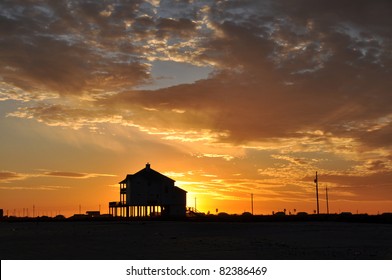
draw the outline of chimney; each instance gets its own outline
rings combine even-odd
[[[146,169],[150,169],[150,163],[147,162],[146,167]]]

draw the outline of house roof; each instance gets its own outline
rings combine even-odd
[[[151,168],[149,163],[147,163],[145,168],[141,170],[134,174],[128,174],[125,179],[118,183],[121,184],[125,184],[129,178],[137,177],[141,177],[144,179],[154,181],[169,180],[173,182],[173,183],[176,181],[156,171]]]
[[[177,191],[186,193],[188,192],[176,186],[174,186],[174,189]]]

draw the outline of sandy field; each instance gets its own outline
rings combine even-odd
[[[392,259],[392,224],[382,224],[329,222],[199,222],[177,221],[121,221],[67,222],[0,222],[0,256],[2,260],[9,259],[56,259],[67,260],[100,259],[104,260],[117,259],[268,259],[276,260],[295,259],[301,260],[322,259]]]

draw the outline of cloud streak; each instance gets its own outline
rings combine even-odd
[[[46,176],[59,177],[75,179],[85,179],[97,177],[101,177],[103,176],[108,177],[106,176],[112,177],[116,175],[107,174],[103,174],[87,173],[70,172],[58,171],[49,171],[51,172],[46,172],[42,175]]]
[[[43,171],[39,173],[22,173],[6,171],[2,171],[1,173],[0,171],[0,182],[8,182],[18,180],[24,180],[32,178],[47,177],[60,177],[74,179],[86,179],[98,177],[109,177],[116,176],[111,174],[89,173],[72,172],[64,171]]]
[[[20,174],[13,172],[6,171],[2,171],[1,173],[0,171],[0,182],[7,182],[15,180],[20,180],[24,178],[25,177],[21,174]]]

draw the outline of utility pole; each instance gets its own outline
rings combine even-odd
[[[195,198],[195,205],[194,209],[195,207],[195,211],[196,213],[196,208],[197,210],[196,205],[196,196]]]
[[[317,208],[317,215],[319,215],[319,203],[318,188],[318,175],[316,170],[316,179],[315,177],[314,181],[316,185],[316,192]]]
[[[253,207],[253,193],[251,193],[251,214],[253,215],[254,214]]]
[[[326,202],[327,210],[327,214],[329,214],[329,208],[328,193],[328,189],[326,185]]]

